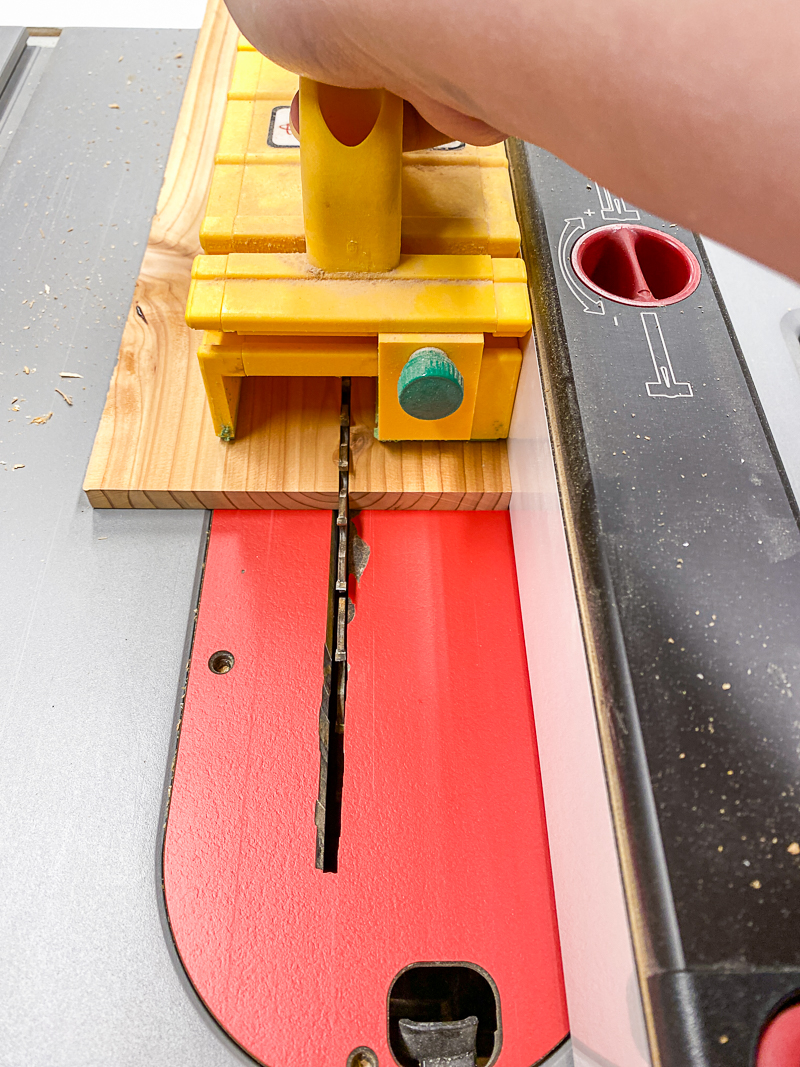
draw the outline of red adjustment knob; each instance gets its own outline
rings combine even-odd
[[[624,304],[645,307],[665,306],[683,300],[693,293],[700,281],[701,272],[698,260],[684,243],[664,232],[640,225],[619,224],[592,229],[577,241],[572,252],[572,267],[584,285],[600,295]]]
[[[766,1027],[760,1040],[756,1060],[756,1067],[796,1067],[800,1062],[800,1004],[794,1004],[779,1013]]]

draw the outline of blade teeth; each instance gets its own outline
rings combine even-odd
[[[350,454],[350,406],[349,399],[350,379],[342,379],[343,398],[340,415],[340,441],[338,458],[339,478],[339,494],[336,524],[339,529],[335,591],[339,596],[336,611],[336,634],[334,658],[338,662],[346,662],[346,633],[348,600],[347,596],[349,551],[349,476]]]
[[[350,378],[342,378],[342,403],[340,411],[340,441],[336,461],[339,487],[335,523],[338,530],[334,584],[332,659],[337,666],[332,670],[330,685],[325,705],[325,723],[320,728],[321,759],[320,770],[320,794],[315,811],[315,820],[317,828],[316,867],[327,872],[338,870],[338,851],[341,828],[341,811],[342,795],[347,673],[347,626],[350,602],[347,594],[348,582],[350,518],[349,513],[350,424]]]

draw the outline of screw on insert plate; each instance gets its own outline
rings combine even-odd
[[[352,1051],[348,1057],[346,1067],[378,1067],[378,1058],[373,1050],[365,1046],[360,1046]]]
[[[400,1034],[410,1055],[417,1060],[421,1067],[475,1067],[478,1020],[477,1016],[470,1016],[462,1020],[443,1022],[419,1022],[406,1019],[399,1019]]]
[[[226,674],[233,668],[235,660],[233,654],[226,650],[221,650],[212,654],[208,662],[208,666],[211,671],[216,674]]]
[[[436,347],[428,346],[416,350],[404,365],[398,380],[398,400],[404,412],[415,418],[428,421],[444,418],[452,414],[461,406],[464,396],[463,378],[455,364],[444,351]]]

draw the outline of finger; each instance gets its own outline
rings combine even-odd
[[[506,134],[482,121],[454,109],[422,93],[415,93],[412,102],[421,119],[429,128],[446,133],[446,141],[457,140],[473,145],[486,146],[498,143],[505,140]]]
[[[412,151],[426,149],[448,143],[454,139],[449,135],[438,130],[423,118],[414,106],[407,101],[404,101],[403,128],[403,139],[402,143],[403,151]]]
[[[422,106],[436,117],[436,125],[421,114],[420,110],[408,101],[404,101],[403,128],[403,151],[421,150],[438,146],[456,140],[475,145],[491,145],[506,139],[504,134],[491,126],[426,97]],[[295,93],[290,106],[290,125],[296,137],[300,137],[299,93]]]
[[[452,140],[449,136],[435,129],[419,115],[415,108],[404,100],[403,131],[402,151],[414,151],[434,147]],[[299,139],[300,122],[299,113],[299,92],[294,95],[290,107],[290,125],[293,133]]]

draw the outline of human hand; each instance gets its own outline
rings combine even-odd
[[[402,147],[403,151],[415,151],[435,147],[449,142],[456,139],[441,131],[436,129],[422,117],[416,109],[408,101],[404,101],[403,130],[403,138]],[[299,108],[299,93],[295,93],[290,109],[290,122],[294,133],[299,139],[300,133]]]
[[[423,73],[389,68],[386,63],[387,45],[384,35],[369,28],[356,10],[357,0],[343,0],[332,6],[323,0],[307,0],[302,4],[280,0],[225,0],[243,35],[260,51],[285,68],[326,83],[353,88],[387,88],[405,100],[403,146],[405,151],[427,148],[454,140],[480,145],[494,144],[504,139],[505,134],[488,123],[454,107],[440,94],[431,92]],[[362,31],[358,40],[353,39],[352,23],[344,30],[351,16]],[[292,123],[298,128],[297,99],[292,104]]]
[[[800,47],[800,4],[795,0],[603,0],[496,0],[490,5],[484,0],[225,0],[236,22],[253,45],[280,65],[321,82],[351,88],[385,88],[411,104],[407,111],[408,143],[420,147],[439,137],[480,145],[495,143],[506,134],[536,143],[632,203],[722,241],[800,280],[800,138],[800,97],[796,58]]]

